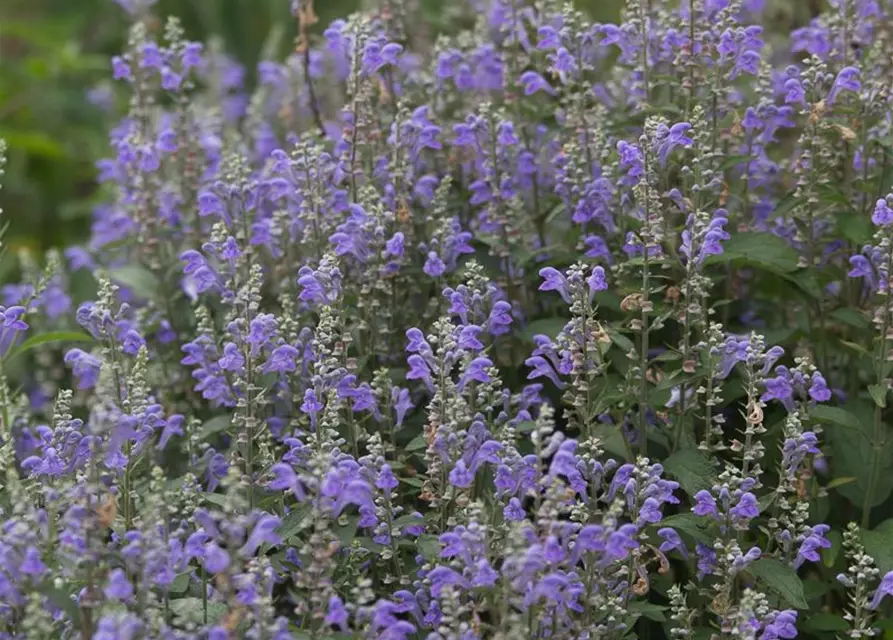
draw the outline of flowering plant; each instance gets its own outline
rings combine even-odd
[[[444,34],[431,41],[413,0],[392,0],[329,25],[317,40],[313,0],[293,0],[299,39],[287,59],[261,61],[255,82],[220,49],[189,41],[174,17],[157,33],[150,0],[117,1],[133,17],[127,49],[112,60],[112,73],[128,101],[98,172],[109,198],[95,211],[90,242],[45,260],[22,258],[23,283],[5,285],[0,313],[0,638],[457,638],[721,638],[868,637],[886,629],[893,586],[892,442],[888,427],[893,315],[889,293],[893,256],[893,32],[893,5],[885,0],[831,0],[825,12],[789,34],[773,27],[771,0],[630,0],[620,24],[598,24],[560,0],[471,0],[449,10]],[[73,300],[69,280],[85,275],[97,283],[91,300]]]

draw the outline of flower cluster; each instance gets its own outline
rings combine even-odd
[[[833,0],[804,26],[784,25],[790,3],[770,0],[630,0],[617,24],[597,23],[561,0],[470,0],[444,11],[442,36],[427,42],[415,1],[385,2],[330,24],[317,39],[312,0],[291,2],[300,34],[285,60],[262,60],[254,75],[215,47],[188,41],[175,17],[160,23],[150,0],[118,0],[132,22],[126,50],[111,61],[122,112],[97,171],[109,197],[95,209],[89,243],[46,258],[20,257],[21,282],[3,286],[0,317],[0,637],[224,639],[231,638],[721,638],[868,637],[877,633],[893,592],[889,547],[892,450],[888,442],[893,270],[893,123],[893,5],[883,0]],[[69,285],[74,276],[96,282],[87,300]]]

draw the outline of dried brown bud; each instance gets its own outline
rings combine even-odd
[[[640,576],[634,584],[631,589],[634,594],[639,596],[647,594],[650,588],[647,578]]]
[[[667,288],[665,295],[665,300],[669,302],[674,303],[678,302],[681,296],[681,292],[679,288],[675,286],[671,286]]]
[[[826,109],[826,105],[824,100],[821,100],[813,106],[809,120],[810,125],[815,125],[824,114]]]
[[[622,311],[627,312],[640,310],[642,303],[642,295],[639,293],[634,293],[625,297],[621,302],[620,307]]]
[[[762,424],[764,418],[762,409],[758,404],[754,402],[748,409],[747,422],[753,425]]]
[[[838,123],[837,127],[841,135],[842,140],[849,141],[855,140],[856,136],[855,132],[851,129]]]

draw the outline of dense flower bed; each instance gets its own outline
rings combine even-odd
[[[433,35],[412,0],[384,0],[369,12],[334,22],[315,38],[312,0],[292,3],[300,37],[287,60],[261,62],[256,79],[216,47],[188,41],[175,18],[159,22],[148,0],[118,0],[133,18],[128,49],[111,62],[125,116],[111,130],[111,154],[99,167],[107,203],[96,210],[89,245],[22,264],[23,283],[2,289],[0,638],[139,638],[722,638],[865,637],[882,632],[893,593],[889,399],[893,318],[888,294],[893,263],[893,5],[886,0],[831,0],[825,13],[789,34],[778,32],[761,0],[630,0],[621,24],[597,24],[559,0],[474,0],[445,8],[445,35]],[[76,278],[96,281],[92,301],[72,300]]]

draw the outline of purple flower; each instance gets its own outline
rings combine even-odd
[[[89,354],[80,349],[75,348],[68,351],[64,358],[65,363],[71,365],[73,373],[78,382],[78,389],[90,389],[96,386],[102,364],[101,360],[95,356]]]
[[[157,449],[161,450],[165,449],[166,445],[173,436],[184,436],[183,425],[186,419],[181,415],[173,415],[165,421],[159,441],[156,447]]]
[[[503,513],[506,520],[511,521],[521,521],[525,519],[526,514],[520,501],[517,497],[512,497],[509,501],[508,505],[504,508]]]
[[[525,71],[520,77],[520,81],[524,88],[524,95],[529,96],[533,95],[541,91],[543,91],[553,96],[555,92],[551,85],[538,73],[534,71]]]
[[[609,265],[612,261],[612,257],[606,242],[602,237],[595,235],[590,235],[585,238],[585,243],[587,250],[584,255],[588,258],[605,260]]]
[[[117,568],[110,572],[108,585],[105,587],[104,592],[109,599],[127,601],[133,596],[133,586],[128,580],[123,569]]]
[[[437,254],[436,252],[430,251],[423,267],[424,273],[431,277],[440,277],[446,272],[446,265]]]
[[[182,59],[182,63],[184,70],[201,66],[202,60],[202,55],[203,47],[202,43],[196,42],[188,42],[183,50]]]
[[[893,595],[893,570],[884,575],[879,585],[875,591],[871,602],[868,606],[870,609],[875,610],[879,607],[882,600],[887,596]]]
[[[386,65],[397,65],[398,57],[403,50],[402,46],[396,43],[387,43],[383,45],[380,41],[373,40],[366,43],[362,58],[362,63],[364,72],[369,75],[373,75]]]
[[[343,634],[347,632],[348,613],[342,600],[337,596],[332,596],[329,601],[326,615],[324,620],[327,625],[338,627]]]
[[[599,266],[594,267],[590,276],[587,280],[588,285],[591,293],[607,290],[608,286],[607,281],[603,267]]]
[[[280,518],[270,515],[262,515],[253,528],[252,532],[239,552],[244,557],[253,556],[260,545],[266,543],[275,545],[281,543],[281,537],[275,532],[281,523]]]
[[[404,234],[401,232],[397,232],[385,244],[385,257],[392,256],[398,258],[402,257],[404,254]]]
[[[798,105],[805,106],[806,102],[806,94],[802,84],[797,78],[791,78],[786,81],[784,85],[785,95],[785,103],[790,105],[794,104]]]
[[[112,58],[113,74],[113,80],[127,80],[129,81],[133,79],[131,68],[128,62],[120,56],[116,56]]]
[[[458,384],[459,389],[463,389],[469,381],[476,381],[482,383],[487,383],[492,382],[487,370],[493,366],[493,363],[488,357],[480,356],[473,359],[469,364],[467,368],[464,372]]]
[[[244,368],[245,360],[239,348],[233,342],[229,342],[224,345],[223,356],[219,359],[218,364],[224,371],[241,372]]]
[[[209,191],[200,192],[198,199],[199,211],[199,216],[222,216],[225,211],[225,206],[222,200],[215,194]]]
[[[700,543],[696,543],[697,569],[697,574],[699,581],[707,575],[713,574],[716,569],[717,556],[715,552],[709,547]]]
[[[715,500],[712,494],[706,490],[700,490],[695,494],[696,504],[692,509],[693,513],[700,516],[710,516],[714,518],[719,518],[719,516]]]
[[[24,331],[28,329],[28,325],[20,318],[27,312],[23,306],[12,306],[7,308],[0,306],[0,320],[2,320],[2,328],[14,331]]]
[[[851,257],[849,261],[852,268],[847,275],[853,278],[865,278],[869,286],[872,290],[876,290],[878,286],[874,269],[869,260],[863,255],[856,255]]]
[[[182,83],[182,76],[176,73],[168,67],[162,67],[161,73],[162,83],[161,81],[162,88],[168,91],[177,91],[180,87]]]
[[[300,356],[298,350],[289,345],[280,345],[272,351],[267,361],[263,366],[264,372],[275,372],[284,373],[296,371],[297,367],[296,361]]]
[[[683,542],[681,538],[675,530],[668,527],[658,529],[658,536],[664,539],[659,548],[662,553],[668,553],[673,550],[677,550],[683,558],[688,559],[688,550]]]
[[[494,336],[502,335],[509,332],[509,328],[512,322],[512,309],[511,304],[505,301],[497,301],[493,306],[489,315],[487,323],[487,329],[490,334]]]
[[[525,365],[532,368],[532,371],[528,374],[527,379],[530,380],[536,379],[541,377],[545,377],[552,381],[554,385],[560,389],[565,388],[565,383],[558,378],[558,375],[552,365],[543,356],[533,356],[525,360]]]
[[[389,492],[396,488],[399,484],[397,479],[392,472],[391,468],[388,464],[384,464],[379,472],[379,476],[376,482],[376,487],[384,491]]]
[[[459,459],[449,475],[449,480],[451,484],[459,488],[466,488],[470,487],[474,479],[474,472],[468,468],[464,460]]]
[[[808,391],[810,397],[817,402],[826,402],[830,400],[832,395],[830,390],[827,386],[825,379],[819,372],[814,372],[811,379],[811,384]]]
[[[872,217],[872,222],[877,226],[885,226],[893,222],[893,209],[891,209],[885,199],[878,199]]]
[[[278,491],[290,491],[300,500],[305,499],[305,493],[298,476],[290,465],[281,461],[271,467],[270,472],[273,476],[273,480],[267,485],[270,489]]]
[[[230,557],[228,553],[213,542],[209,542],[205,547],[204,552],[204,565],[207,571],[213,574],[220,573],[226,570],[230,563]]]
[[[774,614],[770,614],[770,618],[764,627],[760,640],[792,639],[797,637],[798,633],[796,626],[797,616],[797,612],[792,610],[785,610]]]
[[[793,390],[789,376],[782,373],[773,378],[768,378],[764,379],[765,391],[759,399],[764,402],[774,399],[780,401],[788,411],[793,411],[794,407],[793,398]],[[783,368],[780,366],[777,371]]]
[[[831,542],[824,537],[830,529],[829,525],[819,524],[809,529],[807,533],[803,535],[794,563],[794,568],[797,569],[806,561],[816,562],[820,561],[819,550],[823,548],[831,548]]]
[[[396,387],[392,389],[392,401],[394,410],[396,415],[395,424],[398,427],[402,426],[407,412],[415,407],[411,400],[409,390],[404,388]]]
[[[164,62],[164,58],[162,52],[156,43],[151,41],[146,43],[142,46],[140,62],[140,67],[144,69],[154,68],[155,69],[160,69]]]
[[[47,571],[47,567],[42,561],[40,552],[35,546],[29,546],[26,551],[23,561],[17,569],[22,573],[29,576],[40,577]]]
[[[828,97],[827,104],[831,105],[842,91],[858,92],[861,90],[860,75],[859,69],[852,67],[845,67],[838,73]]]
[[[738,520],[746,521],[757,517],[760,513],[758,503],[756,498],[751,492],[744,492],[741,496],[737,505],[729,510],[731,516]]]
[[[314,416],[323,409],[323,404],[318,400],[316,392],[312,388],[308,388],[305,392],[303,402],[300,408],[303,413]]]
[[[566,277],[556,269],[552,267],[545,267],[539,271],[539,275],[544,279],[538,289],[542,291],[557,291],[561,296],[563,300],[569,304],[571,303],[570,293],[568,289],[568,282]]]
[[[659,130],[655,144],[655,151],[657,152],[660,163],[665,165],[671,152],[675,149],[681,147],[688,147],[693,144],[693,140],[685,134],[693,127],[690,123],[682,122],[674,125],[668,129],[664,124]]]
[[[434,391],[434,387],[429,366],[423,357],[417,354],[413,354],[408,357],[407,362],[410,368],[405,377],[409,380],[415,379],[424,381],[429,390]]]
[[[482,350],[484,346],[477,337],[483,332],[480,327],[473,325],[466,325],[460,329],[457,343],[460,349],[471,351],[477,351]]]

